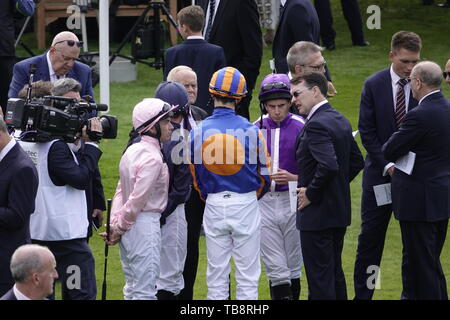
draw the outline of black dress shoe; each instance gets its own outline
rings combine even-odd
[[[429,5],[433,4],[434,0],[424,0],[422,1],[423,5]]]
[[[334,44],[326,45],[325,47],[327,50],[332,51],[336,49],[336,45],[333,43]]]
[[[365,47],[363,46],[368,46],[371,44],[367,41],[362,41],[364,42],[353,43],[354,46],[360,46]]]

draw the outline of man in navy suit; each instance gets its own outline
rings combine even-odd
[[[49,50],[45,53],[41,55],[26,59],[18,63],[14,66],[13,75],[8,94],[8,98],[17,98],[19,92],[29,81],[29,68],[31,64],[35,64],[37,68],[33,81],[41,80],[54,82],[59,79],[67,77],[72,78],[80,82],[82,86],[81,96],[89,95],[93,98],[91,71],[88,66],[75,60],[79,57],[81,44],[76,35],[71,32],[65,31],[56,35]]]
[[[361,96],[359,119],[358,127],[362,142],[367,152],[362,184],[361,217],[361,233],[359,234],[354,273],[355,299],[371,299],[374,292],[374,286],[368,284],[369,277],[373,279],[373,270],[379,268],[383,251],[386,231],[392,214],[392,204],[377,205],[374,190],[374,186],[390,183],[394,164],[385,159],[381,150],[382,146],[397,129],[405,114],[417,105],[417,100],[412,96],[409,81],[410,74],[414,66],[420,60],[421,40],[415,32],[401,31],[393,34],[389,56],[392,63],[390,67],[380,71],[369,77],[365,82]],[[407,268],[407,258],[403,257],[403,268]],[[408,295],[407,290],[403,291],[403,297]],[[405,290],[408,285],[404,283]]]
[[[409,286],[409,299],[419,299],[448,300],[446,281],[440,260],[440,255],[444,246],[450,214],[449,192],[450,184],[450,101],[444,97],[440,91],[440,86],[442,82],[442,70],[436,63],[427,61],[416,65],[411,73],[411,87],[414,98],[419,100],[419,105],[407,114],[398,131],[392,135],[383,147],[383,153],[386,159],[393,162],[411,152],[416,154],[414,165],[410,175],[396,168],[392,177],[392,198],[395,217],[399,220],[402,236],[403,247],[407,254],[408,260],[408,267],[403,275]]]
[[[33,244],[27,244],[19,247],[14,253],[11,258],[10,270],[15,282],[14,286],[5,294],[0,299],[1,300],[44,300],[48,296],[53,293],[54,280],[58,278],[58,274],[56,270],[56,263],[54,255],[48,248]]]
[[[227,65],[238,69],[245,77],[248,92],[238,105],[237,110],[237,114],[249,119],[249,107],[261,64],[263,52],[262,35],[256,1],[252,0],[197,0],[197,3],[202,7],[206,14],[206,22],[204,30],[205,41],[222,47],[224,51]]]
[[[309,0],[282,0],[281,3],[283,6],[280,17],[279,23],[273,43],[272,53],[275,60],[275,65],[277,73],[288,73],[288,68],[286,60],[287,53],[293,44],[299,41],[309,41],[319,45],[320,43],[320,26],[316,10]]]
[[[296,159],[299,168],[298,183],[298,194],[299,206],[297,214],[297,227],[300,231],[302,250],[309,291],[309,299],[320,300],[336,299],[341,300],[347,299],[346,286],[341,257],[346,227],[350,225],[351,215],[350,183],[364,167],[364,161],[360,151],[352,135],[352,129],[348,120],[341,114],[331,107],[326,99],[327,89],[327,80],[321,72],[307,71],[292,80],[292,89],[293,101],[301,114],[307,115],[307,120],[303,129],[297,139]]]
[[[168,74],[172,68],[181,65],[185,65],[191,67],[197,75],[198,91],[197,100],[194,101],[195,105],[201,108],[211,115],[213,110],[213,104],[208,102],[210,101],[209,86],[209,82],[214,72],[226,66],[225,55],[223,49],[216,45],[211,44],[204,40],[202,33],[205,19],[203,9],[199,6],[189,6],[182,9],[178,14],[178,23],[182,37],[186,39],[183,43],[170,48],[166,52],[165,61],[164,78],[166,79]]]
[[[30,242],[30,235],[29,226],[30,216],[33,212],[35,208],[35,201],[38,185],[38,177],[35,166],[30,158],[8,133],[7,128],[2,116],[0,116],[0,296],[10,289],[14,283],[10,270],[9,265],[11,257],[14,252],[19,246]]]

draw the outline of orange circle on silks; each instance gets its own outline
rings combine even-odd
[[[209,171],[219,175],[226,175],[226,176],[235,174],[241,170],[245,162],[245,149],[237,138],[231,135],[225,134],[215,134],[208,137],[202,144],[202,163]]]

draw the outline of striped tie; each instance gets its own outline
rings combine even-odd
[[[396,96],[395,118],[397,129],[401,124],[406,114],[406,104],[405,99],[404,86],[411,80],[407,79],[401,79],[397,82],[398,86]]]
[[[207,27],[205,35],[205,40],[209,42],[209,38],[212,27],[215,10],[215,0],[210,0],[209,3],[209,15]]]

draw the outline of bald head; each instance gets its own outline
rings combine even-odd
[[[167,77],[167,81],[172,81],[181,83],[186,89],[188,93],[189,104],[194,104],[197,98],[197,76],[195,72],[190,67],[186,66],[177,66],[170,71]]]
[[[34,272],[40,272],[43,270],[45,263],[48,259],[54,259],[51,251],[46,247],[41,246],[33,244],[28,244],[20,247],[15,251],[11,259],[10,267],[12,275],[14,280],[19,283],[23,283],[27,281],[28,277]]]
[[[442,71],[439,65],[433,62],[429,61],[423,61],[425,62],[418,63],[413,69],[411,73],[411,78],[418,78],[424,85],[430,89],[435,90],[439,89],[443,79],[442,75]]]
[[[63,76],[68,74],[73,67],[77,58],[79,57],[81,44],[79,41],[77,36],[73,33],[68,31],[64,31],[56,35],[53,40],[51,46],[49,50],[49,55],[50,61],[52,65],[53,71],[59,76]]]
[[[78,37],[73,33],[69,31],[65,31],[58,33],[54,38],[51,45],[53,46],[58,42],[66,40],[70,40],[79,41]]]

